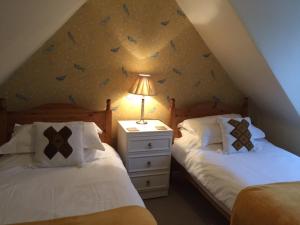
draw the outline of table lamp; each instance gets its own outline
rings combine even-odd
[[[147,96],[153,96],[155,95],[155,91],[154,86],[151,80],[150,79],[151,75],[143,74],[139,74],[138,77],[132,87],[130,88],[129,93],[142,96],[141,111],[141,116],[140,120],[135,123],[140,124],[147,124],[147,121],[144,120],[144,107],[145,101],[144,97]]]

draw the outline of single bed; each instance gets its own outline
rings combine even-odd
[[[300,181],[300,161],[299,157],[273,145],[265,139],[257,140],[257,148],[255,152],[231,154],[226,155],[221,152],[222,144],[215,144],[202,148],[191,148],[187,147],[187,136],[181,137],[177,124],[188,118],[200,117],[212,115],[219,115],[229,113],[238,113],[243,115],[247,115],[247,103],[245,102],[242,107],[233,107],[219,103],[202,103],[192,107],[181,109],[175,108],[175,100],[172,100],[171,109],[171,119],[170,124],[179,138],[175,139],[172,151],[173,163],[173,169],[176,168],[183,172],[188,178],[215,206],[229,220],[236,198],[242,189],[250,186],[281,182],[289,182]]]
[[[104,143],[105,151],[96,151],[96,155],[98,159],[84,164],[81,168],[75,167],[41,168],[35,168],[33,163],[32,154],[23,154],[4,156],[0,158],[0,224],[14,224],[19,223],[51,220],[64,217],[63,221],[58,219],[57,224],[65,224],[69,220],[75,221],[73,216],[80,216],[112,210],[113,209],[118,209],[124,212],[123,207],[138,206],[140,211],[144,207],[144,203],[133,186],[118,154],[109,144],[111,143],[111,117],[110,100],[107,100],[106,110],[102,111],[92,111],[74,105],[66,104],[50,104],[41,106],[37,108],[21,112],[7,112],[3,103],[0,108],[1,132],[1,143],[6,142],[10,136],[15,123],[26,124],[36,121],[57,122],[80,121],[94,122],[104,131],[101,135],[101,139]],[[153,217],[144,209],[145,217],[144,224],[155,224]],[[80,223],[77,217],[76,218],[77,224],[85,224],[94,219],[93,217],[80,217]],[[116,211],[113,212],[110,220],[112,224],[117,223]],[[105,222],[108,215],[101,215],[97,218],[105,218]],[[131,214],[135,214],[135,208],[130,208]],[[122,216],[122,222],[126,225],[126,218]],[[102,224],[99,220],[97,224]]]

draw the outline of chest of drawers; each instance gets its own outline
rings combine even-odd
[[[134,121],[118,121],[118,150],[126,167],[132,182],[142,197],[144,199],[164,196],[168,195],[170,170],[171,148],[173,132],[172,129],[160,121],[156,120],[148,120],[148,124],[138,124]]]

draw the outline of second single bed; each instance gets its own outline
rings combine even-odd
[[[194,106],[182,109],[175,108],[175,100],[173,100],[171,107],[171,126],[177,133],[172,150],[173,164],[173,168],[178,168],[183,171],[192,183],[229,219],[236,199],[241,190],[254,186],[275,183],[300,181],[300,158],[293,154],[272,144],[264,138],[255,139],[255,150],[247,152],[230,154],[224,154],[222,143],[216,144],[210,144],[204,147],[200,147],[197,143],[199,142],[199,138],[184,129],[178,130],[178,124],[187,119],[198,117],[202,117],[235,113],[247,116],[247,103],[240,107],[234,107],[214,102],[201,103]]]
[[[249,186],[273,183],[284,182],[300,181],[300,161],[299,157],[282,149],[275,146],[263,138],[262,140],[257,141],[257,150],[253,152],[226,155],[222,153],[220,144],[211,145],[204,148],[190,149],[184,144],[182,144],[182,140],[175,140],[172,150],[172,155],[186,170],[195,180],[196,182],[201,184],[222,204],[224,209],[230,214],[237,196],[241,190]]]

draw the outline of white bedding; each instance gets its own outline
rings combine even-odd
[[[195,181],[205,186],[212,195],[226,206],[230,212],[238,194],[242,189],[248,186],[272,183],[281,182],[300,181],[300,159],[299,157],[273,145],[265,139],[257,141],[257,150],[254,152],[227,154],[222,154],[220,144],[211,145],[203,149],[196,149],[186,148],[186,140],[178,138],[173,145],[172,153],[173,157],[191,174]]]
[[[0,224],[7,224],[34,221],[70,216],[87,214],[129,205],[135,205],[144,206],[144,204],[131,182],[127,173],[119,157],[113,148],[104,143],[106,151],[96,151],[100,159],[87,163],[81,168],[72,167],[58,168],[33,168],[32,163],[32,159],[30,154],[7,156],[0,159]]]

